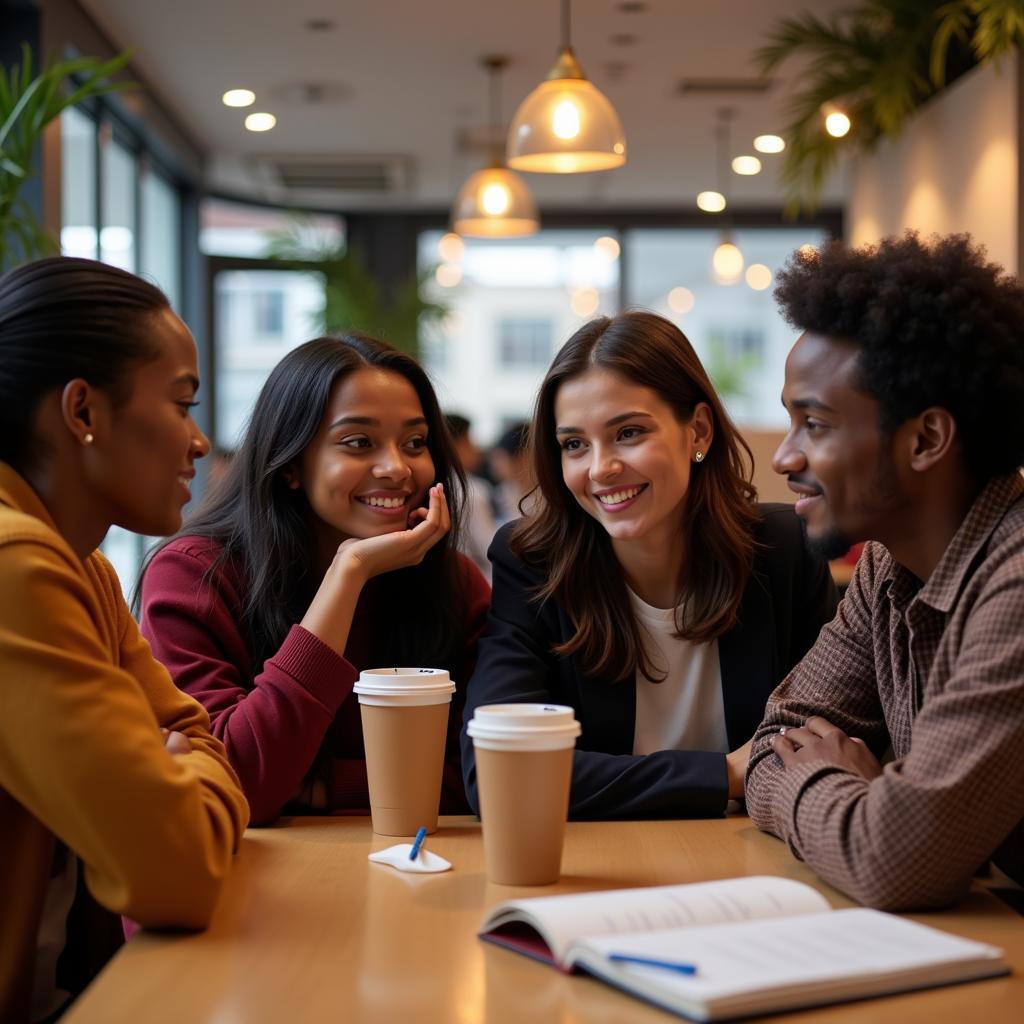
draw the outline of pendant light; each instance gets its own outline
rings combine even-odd
[[[744,258],[741,251],[734,242],[731,230],[731,215],[726,212],[719,243],[712,257],[713,276],[717,283],[724,285],[732,285],[739,281],[744,269]],[[728,210],[725,181],[727,176],[726,168],[730,149],[730,125],[734,112],[731,108],[723,108],[718,111],[718,123],[716,129],[716,173],[718,190],[722,198],[722,210]]]
[[[561,44],[558,57],[546,80],[536,87],[519,106],[509,129],[507,150],[509,166],[519,171],[552,173],[575,173],[612,169],[626,162],[626,142],[619,117],[610,102],[585,76],[570,46],[570,0],[561,0]]]
[[[534,234],[539,228],[537,207],[527,186],[521,177],[506,167],[502,155],[500,111],[500,74],[508,60],[502,56],[487,56],[480,61],[490,74],[490,116],[493,150],[490,164],[470,176],[459,189],[452,210],[452,228],[458,235],[474,237],[516,237]]]

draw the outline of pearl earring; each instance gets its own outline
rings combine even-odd
[[[694,453],[694,457],[695,461],[699,463],[703,461],[704,457],[704,453],[699,450]]]
[[[94,435],[90,432],[85,434],[82,439],[83,444],[88,445],[93,443],[94,439]]]

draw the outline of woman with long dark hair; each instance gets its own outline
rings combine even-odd
[[[314,339],[292,351],[274,368],[258,397],[239,451],[203,506],[179,536],[157,551],[143,573],[142,630],[181,688],[203,702],[249,797],[254,824],[271,822],[287,804],[302,811],[366,812],[369,806],[359,710],[352,688],[360,670],[389,664],[448,668],[458,687],[452,707],[442,803],[445,813],[465,809],[458,753],[458,728],[464,693],[489,600],[488,584],[470,561],[454,552],[464,480],[428,377],[413,359],[384,343],[359,333]]]
[[[89,260],[56,257],[26,264],[0,279],[0,655],[0,1020],[49,1020],[86,983],[121,941],[119,914],[149,926],[203,927],[208,921],[248,816],[245,801],[202,707],[179,691],[151,654],[129,612],[116,573],[97,548],[113,524],[149,536],[178,530],[195,463],[209,448],[190,413],[199,383],[194,339],[157,288],[119,269]]]
[[[653,313],[631,312],[585,324],[562,348],[542,382],[530,430],[531,459],[538,487],[532,514],[502,528],[491,547],[494,591],[489,626],[467,697],[466,720],[478,705],[527,700],[573,705],[583,728],[574,760],[570,813],[577,818],[672,817],[722,814],[729,798],[741,797],[749,742],[775,685],[807,650],[835,609],[835,592],[826,564],[806,552],[798,519],[789,506],[756,504],[750,453],[729,419],[693,349],[676,325]],[[477,804],[472,743],[463,732],[463,767],[470,803]]]

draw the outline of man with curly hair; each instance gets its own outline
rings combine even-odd
[[[776,297],[788,321],[803,332],[788,357],[782,398],[792,423],[772,462],[787,477],[812,546],[834,558],[858,541],[869,541],[836,617],[773,695],[754,739],[746,778],[747,809],[758,826],[780,837],[827,881],[863,903],[889,909],[925,908],[952,903],[966,891],[973,874],[989,860],[1019,882],[1024,878],[1024,482],[1019,471],[1024,461],[1024,291],[963,234],[925,242],[911,232],[859,250],[832,243],[819,252],[795,255],[780,275]]]

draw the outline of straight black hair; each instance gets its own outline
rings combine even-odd
[[[291,627],[302,619],[320,584],[309,505],[304,491],[288,488],[285,473],[308,446],[320,426],[335,384],[364,366],[387,371],[407,379],[418,395],[427,423],[427,447],[433,460],[436,480],[444,483],[453,530],[429,551],[420,564],[373,578],[364,590],[382,612],[373,618],[370,657],[379,664],[414,664],[453,668],[465,644],[465,586],[455,549],[466,483],[428,376],[413,359],[382,341],[354,332],[316,338],[289,352],[272,370],[257,399],[241,444],[222,478],[180,532],[212,539],[221,549],[207,574],[208,582],[225,562],[234,561],[243,571],[247,596],[241,616],[249,650],[256,668],[279,649]]]
[[[132,369],[159,356],[146,334],[146,319],[170,307],[166,296],[155,286],[123,270],[92,260],[64,257],[52,257],[25,264],[0,277],[0,458],[22,473],[41,455],[32,429],[36,413],[44,397],[77,377],[106,392],[116,406],[128,398],[126,379]]]

